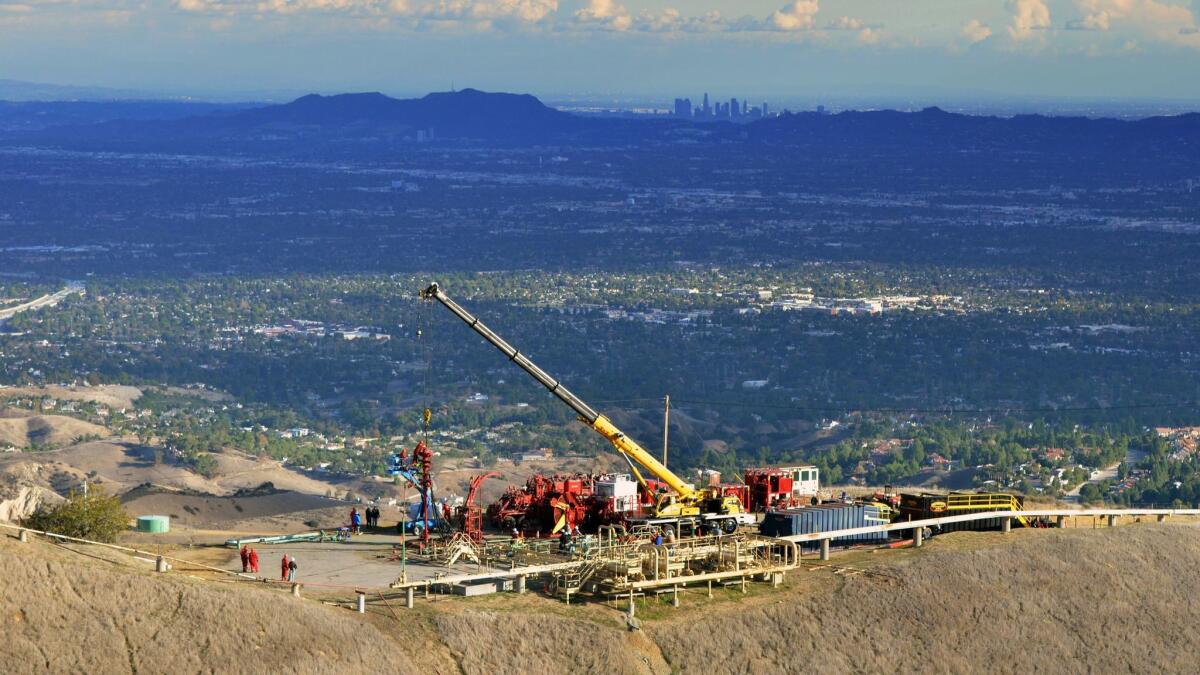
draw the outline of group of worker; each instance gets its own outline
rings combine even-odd
[[[294,582],[298,566],[295,556],[290,557],[286,554],[283,554],[281,562],[281,581]]]
[[[560,533],[558,550],[561,552],[574,552],[575,546],[574,542],[576,537],[582,536],[582,533],[578,526],[565,525]]]
[[[365,515],[366,526],[373,528],[378,527],[380,514],[380,510],[376,507],[372,506],[368,506],[361,514],[356,507],[351,509],[350,516],[350,528],[352,533],[357,534],[361,534],[363,522]]]
[[[656,529],[652,538],[652,542],[655,546],[672,545],[676,543],[676,536],[674,528],[668,527],[664,529]]]
[[[242,566],[242,572],[258,574],[260,571],[260,560],[258,552],[253,548],[243,545],[240,551],[240,558]],[[283,554],[281,562],[281,581],[294,581],[297,568],[297,563],[295,557],[290,557],[286,554]]]
[[[259,573],[259,556],[256,550],[245,545],[243,545],[240,551],[240,557],[243,573]]]

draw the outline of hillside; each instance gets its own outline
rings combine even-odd
[[[105,427],[69,417],[53,415],[34,415],[28,416],[0,417],[0,447],[7,445],[19,448],[26,448],[35,445],[44,446],[68,444],[81,437],[92,436],[109,436],[109,431]]]
[[[9,537],[0,538],[0,562],[16,581],[0,587],[0,620],[7,620],[5,655],[37,666],[35,670],[106,672],[129,669],[238,672],[272,670],[353,672],[385,666],[388,672],[545,673],[571,671],[624,673],[765,672],[1194,672],[1191,655],[1200,649],[1200,608],[1187,601],[1200,570],[1200,528],[1182,524],[1140,524],[1111,529],[1018,531],[1010,535],[961,533],[934,538],[925,549],[839,556],[834,563],[867,573],[835,574],[825,568],[792,575],[779,591],[756,585],[747,597],[734,590],[719,590],[714,601],[689,591],[680,610],[651,601],[639,610],[644,630],[627,632],[621,611],[602,604],[567,605],[533,595],[423,601],[411,612],[373,604],[366,616],[254,588],[202,582],[178,574],[156,575],[127,563],[99,561],[39,541],[22,546]],[[115,649],[86,649],[109,633],[120,637]]]
[[[19,397],[46,397],[63,400],[91,402],[115,408],[132,408],[134,404],[143,394],[140,388],[126,385],[68,386],[54,385],[33,386],[0,386],[0,400]]]
[[[874,568],[874,574],[821,579],[822,592],[789,592],[724,615],[668,621],[650,630],[671,664],[688,672],[725,658],[726,672],[775,672],[779,663],[820,672],[1147,672],[1182,673],[1195,671],[1191,656],[1200,646],[1200,607],[1179,599],[1191,597],[1193,581],[1200,572],[1200,530],[1188,525],[1135,525],[1116,529],[1024,531],[1006,541],[998,534],[961,533],[936,539],[929,548],[898,563]]]
[[[1091,164],[1103,158],[1136,161],[1140,171],[1164,163],[1158,171],[1189,171],[1200,141],[1200,113],[1133,120],[1035,115],[999,116],[952,113],[934,107],[918,111],[879,110],[847,111],[831,115],[812,112],[789,113],[744,124],[693,121],[663,116],[621,117],[585,117],[551,108],[532,95],[465,89],[400,100],[377,92],[306,95],[288,103],[245,108],[213,106],[208,114],[198,105],[195,115],[181,118],[179,111],[164,112],[159,119],[143,119],[136,110],[117,120],[107,111],[57,110],[61,125],[38,129],[33,121],[29,125],[30,138],[72,143],[165,144],[187,147],[198,141],[249,140],[266,143],[258,148],[266,152],[288,151],[290,139],[357,141],[344,151],[357,155],[368,151],[359,144],[411,147],[421,131],[426,140],[464,139],[489,143],[550,144],[578,147],[657,143],[719,147],[733,142],[769,158],[771,148],[797,148],[826,157],[877,164],[879,158],[903,162],[909,171],[927,163],[953,163],[979,170],[979,157],[986,156],[1008,170],[1036,159],[1035,166],[1097,177]]]
[[[121,500],[130,516],[159,514],[171,516],[172,524],[196,527],[228,527],[236,521],[251,520],[331,508],[335,508],[344,516],[350,504],[316,495],[277,490],[270,486],[263,486],[257,489],[239,491],[228,497],[219,497],[207,494],[165,490],[159,487],[141,486],[122,494]]]
[[[303,125],[339,127],[357,123],[365,123],[378,126],[399,125],[414,128],[433,128],[436,134],[482,138],[520,136],[569,130],[577,127],[578,118],[548,107],[531,95],[483,92],[475,89],[465,89],[460,91],[432,93],[418,99],[395,99],[376,92],[325,96],[311,94],[286,104],[243,111],[223,119],[221,124],[229,129],[262,127],[268,125]]]
[[[241,489],[254,488],[268,482],[282,490],[290,490],[313,495],[322,495],[338,486],[320,481],[285,467],[275,460],[256,458],[232,451],[217,454],[218,474],[213,478],[206,478],[165,457],[162,463],[155,463],[155,448],[126,441],[119,442],[95,441],[72,446],[51,452],[0,454],[0,469],[21,464],[41,464],[40,471],[57,477],[54,487],[63,491],[88,476],[93,480],[106,483],[111,492],[117,493],[148,483],[217,495],[226,495]],[[339,489],[357,489],[357,482]]]
[[[178,575],[157,575],[116,562],[96,561],[92,550],[85,555],[41,542],[22,547],[6,535],[0,545],[0,563],[6,571],[6,582],[0,586],[0,617],[6,637],[1,651],[7,664],[21,663],[23,672],[159,672],[369,672],[383,668],[389,672],[416,672],[402,645],[351,613],[249,587],[235,589]]]
[[[578,117],[549,107],[532,95],[484,92],[472,88],[450,92],[435,92],[416,99],[396,99],[377,92],[330,95],[310,94],[290,102],[235,111],[223,111],[181,119],[140,120],[126,119],[68,124],[53,129],[34,131],[41,137],[66,138],[83,141],[163,141],[246,138],[278,140],[301,136],[332,137],[363,140],[383,138],[414,140],[420,131],[427,138],[450,139],[472,139],[506,142],[542,142],[558,135],[597,127]]]

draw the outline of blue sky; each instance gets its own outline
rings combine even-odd
[[[698,95],[703,89],[758,98],[920,92],[964,98],[985,95],[1200,99],[1200,25],[1193,0],[407,0],[0,0],[0,78],[203,94],[244,92],[381,90],[399,95],[446,89],[451,85],[534,92],[543,95]]]

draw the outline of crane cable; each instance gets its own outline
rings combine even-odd
[[[427,545],[429,536],[431,511],[435,509],[432,470],[430,466],[431,452],[428,446],[432,415],[430,406],[431,396],[430,373],[432,369],[432,358],[426,334],[431,320],[424,301],[419,299],[417,310],[417,328],[416,335],[424,367],[422,391],[422,431],[419,446],[424,448],[423,456],[420,461],[421,479],[422,516],[423,522],[422,538]],[[440,517],[437,521],[443,526],[448,524]]]
[[[429,377],[432,366],[432,359],[425,335],[429,325],[429,318],[425,301],[418,299],[416,337],[418,341],[423,364],[422,419],[423,423],[421,440],[427,444],[432,415],[430,405],[431,393]]]

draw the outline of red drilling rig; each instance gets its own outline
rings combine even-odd
[[[485,479],[501,476],[495,472],[489,472],[475,476],[471,479],[468,493],[460,512],[462,519],[463,532],[474,542],[479,543],[483,541],[483,532],[482,527],[483,511],[481,506],[476,503],[479,489]]]
[[[509,486],[500,498],[488,507],[487,514],[488,522],[508,533],[513,530],[552,533],[567,525],[580,526],[587,518],[595,488],[595,477],[585,474],[556,475],[552,476],[535,475],[529,478],[524,486]]]

